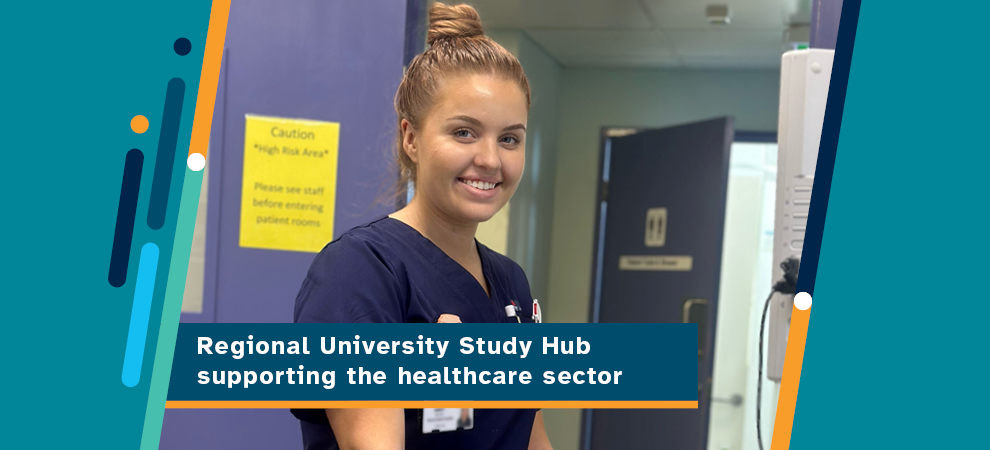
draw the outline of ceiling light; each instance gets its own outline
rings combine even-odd
[[[714,4],[706,6],[706,16],[709,22],[709,23],[719,25],[726,25],[730,23],[730,13],[729,6],[724,4]]]

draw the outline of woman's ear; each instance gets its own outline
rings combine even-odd
[[[407,119],[402,119],[400,125],[403,137],[402,141],[403,149],[413,163],[418,163],[418,155],[415,143],[415,129]]]

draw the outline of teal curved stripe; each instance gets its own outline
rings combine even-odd
[[[171,260],[165,287],[164,304],[155,356],[141,441],[140,450],[158,450],[163,421],[165,405],[170,378],[175,345],[188,266],[204,171],[191,171],[187,166],[181,190],[181,196]]]
[[[121,379],[124,385],[128,387],[134,387],[139,383],[140,379],[145,350],[154,289],[159,258],[159,247],[153,243],[146,243],[142,248],[139,263],[133,303],[127,339]]]

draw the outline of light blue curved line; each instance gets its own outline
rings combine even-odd
[[[130,322],[127,339],[121,380],[126,387],[135,387],[140,379],[148,328],[159,257],[159,247],[152,243],[146,243],[141,250]]]

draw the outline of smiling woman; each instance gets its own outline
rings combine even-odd
[[[451,224],[469,228],[489,219],[504,206],[515,191],[523,172],[525,163],[525,124],[528,113],[527,99],[517,83],[496,74],[484,73],[465,73],[449,76],[435,93],[432,108],[420,118],[401,118],[400,127],[402,132],[401,151],[406,155],[417,193],[408,207],[392,216],[409,223],[414,222],[417,217],[403,217],[427,207],[446,216]]]
[[[528,280],[519,265],[475,240],[479,224],[492,218],[508,203],[524,173],[526,129],[530,105],[530,85],[517,58],[483,34],[479,14],[470,6],[434,4],[430,10],[429,48],[411,62],[394,98],[398,121],[396,156],[401,168],[400,191],[412,182],[416,196],[400,211],[348,231],[326,246],[313,262],[296,299],[295,322],[478,323],[510,323],[507,309],[515,311],[510,322],[532,322],[535,315]],[[305,448],[466,449],[550,449],[539,410],[477,410],[473,415],[474,430],[485,429],[485,434],[464,430],[425,434],[416,409],[293,410],[302,422]]]

